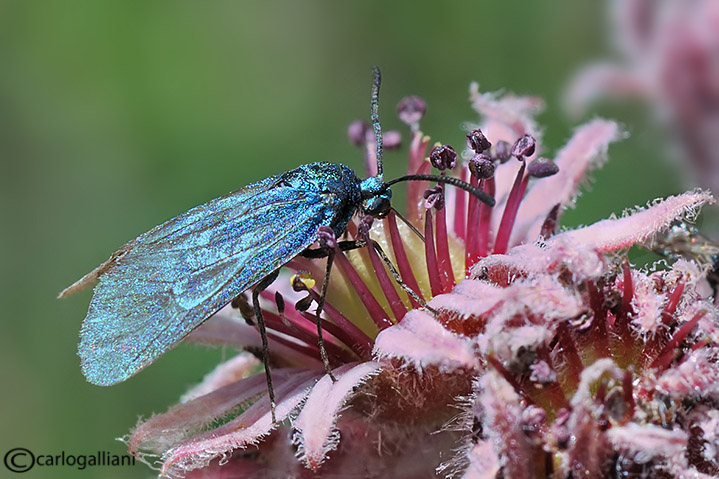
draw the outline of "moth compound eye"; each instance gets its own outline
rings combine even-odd
[[[370,199],[365,201],[365,204],[363,205],[363,209],[366,214],[378,218],[382,218],[386,216],[389,212],[391,208],[390,195],[382,195]]]

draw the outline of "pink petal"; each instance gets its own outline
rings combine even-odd
[[[552,331],[548,328],[544,326],[524,326],[522,327],[506,328],[491,332],[481,335],[478,341],[479,349],[483,355],[493,355],[500,361],[511,361],[518,357],[521,350],[529,350],[534,351],[540,349],[542,345],[547,345],[553,337]]]
[[[537,239],[542,225],[550,211],[557,204],[567,207],[574,199],[579,186],[589,171],[600,166],[605,160],[609,143],[617,140],[620,136],[619,126],[614,122],[600,119],[596,119],[580,127],[555,159],[555,163],[559,168],[559,172],[554,176],[535,181],[522,202],[513,230],[511,244],[515,245]]]
[[[716,355],[718,349],[701,349],[691,352],[685,360],[669,369],[658,379],[655,385],[656,390],[671,397],[682,398],[698,396],[702,397],[719,395],[719,366],[711,357]]]
[[[264,396],[239,416],[217,428],[199,435],[169,449],[163,456],[162,474],[176,473],[206,466],[214,458],[231,453],[234,450],[257,442],[278,426],[272,420],[268,396]],[[284,420],[305,398],[309,389],[319,377],[315,371],[301,371],[280,382],[275,381],[275,394],[277,399],[276,416],[278,422]]]
[[[563,286],[557,278],[547,275],[543,275],[537,278],[518,280],[502,290],[501,298],[503,303],[493,311],[487,330],[488,335],[498,333],[505,328],[506,321],[515,317],[526,318],[527,323],[534,322],[541,326],[547,326],[557,319],[563,320],[567,318],[575,317],[585,310],[582,299],[576,294]]]
[[[485,278],[496,284],[506,286],[519,277],[550,274],[557,272],[564,267],[573,273],[574,278],[578,281],[601,276],[605,270],[604,260],[601,254],[582,244],[574,243],[560,239],[551,245],[529,244],[515,246],[505,255],[492,255],[482,260],[473,267],[470,272],[472,278]]]
[[[478,364],[470,341],[452,333],[446,329],[430,314],[422,310],[411,310],[400,323],[384,330],[377,337],[375,343],[374,354],[381,358],[386,357],[402,358],[414,363],[420,368],[430,364],[435,364],[452,369],[460,367],[476,368]]]
[[[593,394],[594,388],[602,376],[609,375],[620,381],[623,375],[612,360],[605,358],[597,361],[586,368],[581,374],[579,387],[571,400],[571,412],[567,425],[572,438],[571,445],[567,452],[566,469],[565,473],[571,470],[585,478],[602,479],[605,467],[613,452],[605,433],[597,427],[596,418],[599,414],[599,406],[595,402]]]
[[[298,432],[293,441],[299,446],[298,454],[309,468],[316,471],[326,458],[329,451],[336,449],[339,439],[339,431],[334,427],[341,409],[353,393],[355,388],[369,376],[377,371],[379,364],[374,362],[367,362],[359,364],[346,364],[338,368],[333,372],[337,381],[333,383],[328,375],[323,376],[312,389],[304,406],[294,425]]]
[[[635,329],[644,334],[649,335],[657,332],[662,323],[662,312],[667,299],[667,295],[657,292],[652,278],[638,271],[632,271],[632,281],[634,289],[631,305],[634,312],[631,318],[631,323]]]
[[[480,93],[478,83],[474,82],[470,86],[470,99],[472,106],[480,115],[483,121],[482,130],[492,142],[504,140],[512,144],[517,138],[526,133],[531,134],[541,143],[541,133],[534,118],[538,114],[544,109],[544,102],[537,97],[517,96],[510,94],[499,95],[495,93]]]
[[[240,349],[261,350],[262,346],[260,334],[256,328],[247,324],[237,311],[227,305],[206,321],[189,335],[186,340],[214,346],[232,346]],[[272,360],[282,365],[289,365],[306,368],[321,368],[322,364],[319,358],[310,356],[269,338],[269,349]]]
[[[503,458],[504,473],[505,477],[516,479],[528,479],[536,477],[534,467],[533,459],[539,448],[530,441],[528,437],[522,429],[522,414],[524,407],[514,389],[493,369],[479,379],[480,392],[478,396],[474,407],[484,412],[479,417],[484,416],[484,429],[488,442],[492,444],[498,456]]]
[[[626,68],[610,63],[594,63],[579,71],[571,81],[564,98],[566,110],[573,116],[580,116],[596,101],[606,97],[618,99],[620,98],[645,97],[649,96],[649,86],[641,76]]]
[[[630,455],[634,462],[642,464],[654,460],[662,458],[669,458],[683,455],[686,449],[688,438],[686,432],[679,430],[669,430],[651,424],[642,426],[635,423],[630,423],[624,426],[615,426],[608,430],[607,435],[615,449],[620,453]]]
[[[255,356],[246,352],[244,352],[218,365],[213,371],[206,375],[200,383],[185,393],[180,402],[185,403],[197,398],[208,394],[223,387],[241,380],[256,373],[261,363]]]
[[[258,374],[216,390],[206,395],[175,406],[163,414],[156,415],[141,424],[132,432],[129,442],[129,451],[134,454],[141,450],[163,451],[196,432],[206,425],[228,413],[238,406],[266,393],[267,387],[264,374]],[[298,370],[283,369],[275,369],[273,373],[273,379],[278,382],[282,382],[299,372]]]
[[[459,282],[456,287],[449,293],[439,295],[431,300],[430,306],[438,310],[450,311],[457,314],[461,320],[465,320],[472,316],[479,316],[484,314],[497,305],[497,303],[503,300],[504,289],[487,282],[471,280],[467,280]]]
[[[480,441],[471,448],[467,454],[467,458],[469,463],[462,479],[495,479],[500,469],[500,460],[496,453],[492,444],[490,441]]]
[[[705,204],[714,204],[715,200],[710,193],[698,190],[660,200],[645,209],[640,209],[627,216],[621,218],[603,220],[586,227],[556,235],[547,242],[548,245],[565,239],[576,244],[582,244],[604,252],[621,250],[646,241],[653,235],[666,228],[675,220],[695,218],[700,208]]]
[[[592,278],[602,274],[604,266],[601,254],[628,248],[638,243],[645,242],[653,235],[666,228],[674,221],[680,219],[693,219],[698,213],[698,209],[705,204],[715,202],[711,194],[698,190],[667,198],[622,218],[602,220],[589,226],[555,235],[543,244],[527,244],[514,247],[505,255],[493,255],[485,258],[474,266],[471,271],[471,277],[485,277],[500,285],[506,285],[516,277],[557,271],[558,267],[564,265],[579,279]]]
[[[214,460],[207,466],[200,469],[195,469],[179,476],[186,479],[275,479],[300,478],[305,469],[296,459],[292,445],[289,441],[291,434],[289,426],[281,426],[262,442],[257,449],[252,448],[247,454],[240,450],[235,452],[232,456]],[[173,479],[178,476],[169,476]]]

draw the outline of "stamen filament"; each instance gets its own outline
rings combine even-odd
[[[509,242],[511,234],[520,204],[527,186],[529,177],[525,175],[526,163],[522,162],[511,191],[507,200],[495,241],[494,254],[503,254],[507,252]]]
[[[340,271],[347,280],[351,283],[365,308],[374,322],[381,331],[394,324],[388,319],[388,315],[377,301],[354,267],[342,252],[338,250],[335,259]]]
[[[370,247],[365,249],[369,255],[372,266],[385,297],[386,298],[393,313],[395,321],[399,322],[406,314],[407,310],[398,293],[395,288],[395,284],[388,274],[383,263],[374,248]]]
[[[424,299],[415,276],[413,272],[399,231],[394,213],[390,213],[386,219],[394,254],[401,277],[407,286],[414,291],[420,297]],[[408,295],[412,308],[420,308],[421,306],[418,302]]]
[[[434,235],[432,225],[432,210],[428,209],[426,212],[424,233],[425,237],[425,252],[427,268],[432,296],[436,296],[442,293],[443,289],[444,289],[437,265],[437,260],[434,241]]]

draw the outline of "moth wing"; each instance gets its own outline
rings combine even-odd
[[[228,195],[199,206],[154,228],[123,247],[104,264],[82,329],[79,350],[83,372],[90,383],[101,385],[111,385],[125,380],[155,360],[232,299],[287,262],[315,241],[318,227],[333,224],[336,209],[322,201],[322,197],[316,193],[278,186],[279,177],[272,177]]]

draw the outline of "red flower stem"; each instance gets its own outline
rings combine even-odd
[[[315,259],[311,259],[300,256],[296,256],[288,263],[286,265],[287,268],[297,271],[307,271],[311,272],[314,277],[319,270],[318,266],[322,264],[320,260]],[[321,267],[322,271],[324,272],[324,266]]]
[[[424,233],[425,239],[425,253],[427,268],[432,296],[436,296],[442,293],[443,289],[442,281],[438,269],[434,241],[434,237],[432,225],[432,210],[428,209],[426,212]]]
[[[356,238],[358,233],[357,223],[353,218],[353,220],[349,222],[346,229],[346,233],[352,238]]]
[[[625,257],[622,265],[623,279],[623,286],[622,307],[621,314],[628,320],[629,315],[633,314],[632,302],[634,293],[633,282],[630,265]]]
[[[374,248],[370,245],[366,250],[368,253],[375,273],[379,283],[393,313],[396,322],[398,322],[406,315],[407,310],[395,288],[395,282],[389,276],[382,261]]]
[[[425,138],[423,142],[423,134],[419,131],[413,131],[410,143],[408,163],[408,174],[412,173],[418,169],[422,163],[426,154],[426,148],[429,142],[429,138]]]
[[[529,405],[534,405],[536,404],[534,400],[521,386],[512,375],[506,369],[494,356],[490,354],[486,358],[487,363],[491,366],[510,384],[517,394],[521,396]]]
[[[349,335],[345,334],[343,330],[336,325],[323,320],[322,326],[325,343],[327,338],[333,336],[341,341],[342,345],[346,346],[350,350],[358,357],[362,359],[367,360],[366,354],[352,343],[352,339]],[[302,312],[301,315],[304,320],[316,330],[316,316],[314,313],[306,312]]]
[[[455,203],[453,228],[456,236],[465,240],[465,245],[467,241],[465,225],[467,198],[468,193],[461,189],[455,187]],[[460,179],[464,181],[467,179],[468,167],[464,164],[460,170]]]
[[[468,206],[466,226],[466,230],[467,234],[465,238],[465,273],[469,275],[469,269],[479,260],[480,235],[475,234],[478,225],[480,225],[480,201],[472,195],[468,195]],[[479,187],[479,182],[472,174],[470,177],[470,184],[475,187]]]
[[[270,339],[306,356],[313,359],[319,359],[320,355],[319,349],[316,345],[314,346],[289,340],[288,338],[281,336],[272,330],[268,330],[267,334]],[[332,364],[336,366],[340,364],[334,356],[330,356],[329,359]],[[271,345],[270,350],[271,352]]]
[[[556,411],[560,409],[569,407],[569,402],[559,382],[555,381],[537,388],[533,387],[527,389],[535,398],[535,402],[547,404],[539,404],[546,409],[550,409]],[[543,347],[538,353],[538,358],[546,362],[552,370],[555,370],[549,351]]]
[[[624,374],[622,380],[623,398],[628,407],[619,425],[626,423],[633,418],[636,405],[633,393],[633,375],[632,370],[628,369],[623,372]]]
[[[408,174],[426,174],[430,172],[431,168],[431,164],[425,160],[427,147],[429,143],[429,137],[423,137],[420,132],[414,132],[411,142],[409,156]],[[407,217],[411,220],[421,220],[422,217],[419,205],[423,193],[428,187],[429,183],[425,181],[410,181],[407,185]]]
[[[290,340],[285,336],[298,337],[292,329],[281,323],[277,324],[273,318],[268,318],[266,311],[263,311],[263,317],[267,320],[267,335],[275,341],[287,347],[313,359],[319,358],[319,349],[317,345],[316,336],[314,341],[308,343],[304,341],[300,342]],[[335,355],[331,355],[330,359],[334,362],[336,361]],[[255,322],[255,330],[259,332],[259,328]],[[278,333],[286,334],[283,336]]]
[[[442,280],[442,293],[449,292],[455,284],[450,255],[447,230],[446,217],[446,207],[438,210],[435,218],[436,230],[436,248],[439,270]],[[441,193],[444,195],[444,191]]]
[[[480,216],[478,240],[479,249],[478,254],[479,258],[485,257],[489,254],[490,248],[490,232],[493,209],[494,208],[481,202],[480,207]],[[488,193],[491,197],[495,197],[495,179],[493,177],[483,181],[483,190]]]
[[[507,200],[495,241],[494,250],[494,254],[503,254],[507,251],[510,238],[520,204],[527,187],[529,177],[524,175],[526,167],[526,162],[522,162]]]
[[[661,324],[654,336],[648,340],[644,348],[645,365],[650,360],[654,360],[658,357],[661,344],[666,338],[666,331],[671,323],[674,313],[684,291],[684,283],[679,281],[676,285],[669,298],[661,315],[662,317]]]
[[[652,363],[650,367],[657,368],[662,371],[669,367],[672,362],[675,358],[675,351],[683,341],[694,328],[701,318],[705,315],[704,311],[698,313],[689,321],[684,324],[667,343],[657,357]]]
[[[564,359],[565,367],[564,372],[565,382],[565,390],[571,393],[575,391],[579,384],[580,380],[580,375],[584,368],[582,360],[578,353],[575,342],[565,321],[561,321],[558,325],[557,332],[557,336],[558,340],[554,350]]]
[[[398,229],[396,217],[394,213],[390,212],[386,219],[394,254],[401,277],[405,284],[411,289],[422,299],[422,295],[419,286],[408,259],[401,236]],[[420,309],[420,304],[415,301],[412,297],[408,295],[411,304],[413,309]]]
[[[314,345],[318,343],[315,321],[313,320],[308,324],[301,324],[291,320],[290,325],[284,323],[281,318],[277,314],[263,310],[263,315],[268,329],[293,337],[304,342],[309,345]],[[341,346],[340,340],[331,334],[324,335],[325,347],[329,355],[339,359],[341,363],[356,361],[357,356]],[[323,330],[329,332],[325,329],[323,324]]]
[[[683,293],[684,287],[684,283],[680,281],[676,285],[664,310],[662,313],[662,320],[665,326],[668,326],[670,323]]]
[[[323,311],[327,316],[336,326],[342,330],[343,333],[347,338],[346,342],[343,338],[344,343],[360,353],[361,356],[370,355],[375,341],[366,334],[334,307],[329,303],[325,302]],[[319,294],[316,290],[311,290],[316,302],[319,298]]]
[[[348,280],[352,287],[359,297],[362,303],[372,319],[381,331],[394,324],[388,318],[388,316],[355,269],[346,257],[343,252],[337,250],[335,257],[335,261],[344,277]]]
[[[589,280],[586,284],[590,299],[590,306],[593,311],[593,319],[591,328],[587,336],[591,349],[595,352],[598,357],[611,357],[609,342],[609,338],[607,330],[607,313],[603,304],[604,298],[598,288],[596,283]]]
[[[622,266],[623,278],[622,276],[623,289],[621,309],[618,313],[614,323],[613,332],[616,339],[613,343],[613,357],[617,359],[617,362],[620,367],[625,367],[634,362],[638,351],[638,344],[630,327],[630,317],[633,313],[632,302],[634,291],[633,282],[630,265],[625,257]]]
[[[696,350],[701,348],[704,347],[710,343],[710,340],[708,339],[704,339],[692,345],[690,349],[692,351],[696,351]]]

